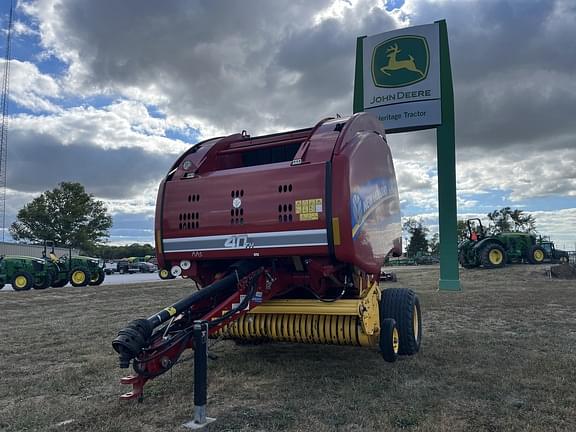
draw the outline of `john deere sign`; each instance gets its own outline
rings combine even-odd
[[[355,106],[355,111],[365,111],[370,112],[382,121],[388,133],[420,129],[441,124],[440,94],[439,52],[438,23],[402,29],[369,37],[361,38],[362,50],[356,55],[362,58],[360,75],[358,69],[354,92],[360,92],[359,85],[362,84],[360,106]]]
[[[411,27],[371,36],[361,36],[357,40],[353,112],[365,111],[373,114],[382,121],[387,134],[434,128],[437,132],[438,195],[439,205],[440,265],[439,289],[444,290],[460,290],[457,256],[455,148],[455,128],[452,81],[446,21],[442,20],[433,24]]]
[[[378,87],[392,88],[401,87],[414,84],[425,79],[427,75],[429,66],[429,49],[425,38],[417,36],[401,36],[386,40],[375,47],[372,54],[372,60],[371,64],[372,78],[374,85]]]

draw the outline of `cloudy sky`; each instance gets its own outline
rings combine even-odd
[[[15,15],[10,83],[7,221],[11,222],[24,203],[62,181],[80,181],[92,194],[106,201],[114,219],[110,242],[152,241],[153,214],[157,185],[174,159],[189,146],[207,137],[247,130],[253,135],[312,126],[322,117],[351,114],[356,37],[446,19],[448,25],[456,102],[458,203],[461,216],[482,215],[506,205],[535,213],[540,233],[551,235],[561,248],[576,249],[576,82],[576,3],[572,0],[467,1],[463,0],[324,0],[168,1],[142,0],[18,0]],[[421,215],[434,229],[437,223],[437,185],[435,131],[389,135],[395,160],[404,216]],[[0,1],[1,28],[6,28],[10,0]],[[5,35],[0,45],[4,53]]]

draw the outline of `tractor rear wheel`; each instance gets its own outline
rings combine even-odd
[[[379,346],[381,354],[386,362],[395,362],[398,356],[399,348],[399,332],[395,320],[391,318],[387,318],[381,322],[381,326],[379,340]]]
[[[470,269],[476,267],[476,265],[468,261],[466,254],[463,250],[459,253],[458,260],[460,264],[461,264],[463,268]]]
[[[12,286],[15,291],[21,291],[28,290],[33,286],[34,279],[30,273],[26,272],[17,272],[14,276],[12,282]]]
[[[97,286],[102,284],[105,278],[105,273],[103,270],[99,269],[96,273],[93,274],[91,279],[90,280],[89,285],[93,286]]]
[[[82,287],[88,285],[90,278],[89,274],[84,270],[79,268],[78,268],[71,270],[69,277],[70,283],[75,287]]]
[[[38,278],[34,281],[33,288],[37,290],[41,290],[50,287],[50,286],[52,282],[52,276],[50,273],[46,273],[45,276]]]
[[[398,353],[401,355],[412,355],[417,353],[420,349],[422,333],[422,325],[420,305],[419,300],[415,292],[411,290],[403,288],[390,288],[383,290],[380,305],[380,317],[381,325],[387,319],[391,318],[395,320],[399,335],[399,348]]]
[[[545,254],[544,250],[541,246],[537,245],[533,245],[529,250],[527,260],[532,264],[539,264],[543,263],[545,258]]]
[[[483,267],[488,268],[500,268],[505,266],[507,259],[506,253],[503,247],[496,243],[490,243],[481,250],[480,255],[480,260]]]

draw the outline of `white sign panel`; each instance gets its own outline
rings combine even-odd
[[[382,121],[386,130],[406,130],[436,126],[441,124],[440,62],[439,57],[439,25],[435,24],[411,27],[368,37],[363,40],[363,110],[371,113]]]

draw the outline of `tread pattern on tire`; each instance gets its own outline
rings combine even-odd
[[[507,256],[506,252],[503,247],[496,243],[492,242],[485,245],[482,249],[480,253],[480,260],[483,267],[488,268],[500,268],[505,266],[507,261]],[[498,249],[502,254],[502,263],[495,265],[490,262],[489,256],[490,250]]]
[[[399,334],[399,355],[412,355],[418,352],[421,344],[422,334],[422,323],[420,309],[419,300],[415,292],[409,289],[403,288],[389,288],[382,291],[381,310],[381,323],[385,319],[390,318],[395,319]],[[415,337],[413,327],[413,312],[418,313],[418,324],[419,336],[417,340]]]
[[[381,334],[379,344],[380,351],[385,361],[391,363],[396,361],[398,354],[394,352],[392,336],[393,328],[397,329],[397,325],[394,319],[389,318],[381,321]]]
[[[537,245],[533,245],[529,249],[527,258],[529,263],[532,264],[541,264],[545,261],[544,260],[538,261],[534,258],[534,252],[539,249],[542,253],[545,258],[545,252],[543,248],[541,246]]]

